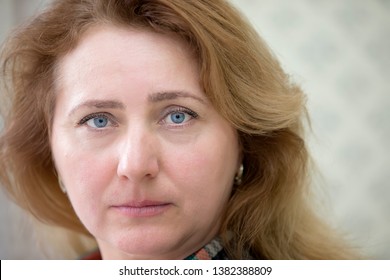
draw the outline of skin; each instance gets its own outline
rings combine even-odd
[[[241,162],[237,132],[226,120],[219,115],[207,98],[199,83],[199,72],[196,61],[186,44],[176,37],[143,30],[111,26],[99,26],[91,29],[84,35],[78,46],[59,61],[56,102],[51,139],[52,152],[57,169],[72,204],[81,221],[96,239],[104,259],[183,259],[205,245],[217,235],[224,210],[231,193],[235,174]]]

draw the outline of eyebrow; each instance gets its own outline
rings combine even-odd
[[[102,109],[119,109],[123,110],[125,109],[125,105],[121,102],[113,100],[89,100],[80,104],[73,108],[69,114],[70,115],[72,115],[76,111],[82,107],[95,108]]]
[[[205,100],[199,97],[184,91],[169,91],[165,92],[159,92],[148,95],[148,101],[152,103],[156,103],[161,102],[167,100],[171,100],[179,98],[191,98],[196,100],[204,104],[206,104]],[[91,108],[106,109],[117,109],[124,110],[126,107],[122,102],[113,100],[88,100],[80,104],[79,104],[70,111],[69,115],[73,114],[79,109],[83,107]]]
[[[190,93],[183,91],[168,91],[166,92],[159,92],[151,94],[148,97],[148,101],[152,103],[162,102],[163,101],[167,100],[171,100],[179,98],[191,98],[196,100],[204,104],[207,102],[203,99]]]

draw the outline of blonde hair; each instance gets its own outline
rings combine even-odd
[[[93,24],[110,24],[140,28],[162,33],[175,33],[188,43],[197,54],[200,70],[200,81],[205,93],[218,111],[238,130],[243,152],[243,162],[245,169],[241,184],[234,188],[220,232],[226,250],[231,258],[302,259],[335,259],[348,258],[352,256],[337,235],[317,217],[310,205],[311,196],[308,187],[309,157],[303,136],[302,120],[305,116],[305,97],[300,88],[292,83],[266,45],[238,11],[223,0],[62,0],[54,2],[51,6],[9,39],[2,54],[4,82],[2,95],[4,130],[0,139],[0,181],[19,205],[26,209],[43,222],[89,235],[75,214],[67,197],[60,189],[52,159],[49,138],[55,100],[54,84],[56,64],[59,58],[74,49],[85,31]]]

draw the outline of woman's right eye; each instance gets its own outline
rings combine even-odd
[[[115,124],[110,117],[105,114],[100,114],[92,114],[85,117],[79,122],[79,125],[86,125],[92,128],[97,129],[103,129],[107,127],[111,127],[116,125]]]

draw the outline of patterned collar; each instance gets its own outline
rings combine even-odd
[[[221,243],[219,238],[216,238],[202,248],[186,258],[184,259],[187,260],[226,260],[228,259],[225,251]]]

